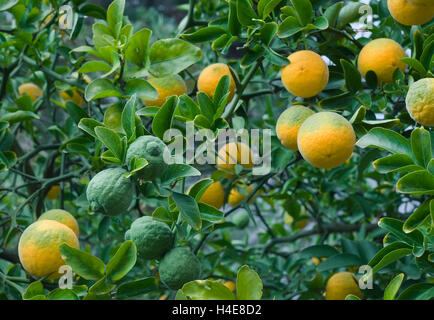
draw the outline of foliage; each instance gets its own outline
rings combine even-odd
[[[0,298],[11,299],[240,299],[322,299],[327,279],[334,273],[369,265],[373,271],[373,289],[362,290],[364,299],[432,299],[434,295],[434,138],[432,129],[416,125],[404,106],[409,85],[420,79],[433,77],[434,23],[417,26],[402,26],[389,15],[386,0],[370,0],[374,22],[369,30],[359,33],[355,23],[360,20],[359,1],[303,0],[193,0],[179,8],[187,13],[169,39],[152,33],[159,26],[151,21],[149,29],[124,15],[125,0],[114,0],[107,9],[83,0],[3,0],[0,5],[0,194]],[[251,169],[236,165],[234,176],[228,177],[212,164],[172,163],[153,179],[142,179],[138,173],[150,164],[147,159],[134,157],[127,162],[127,150],[138,138],[151,135],[169,144],[164,135],[167,129],[176,129],[185,134],[190,120],[195,130],[210,129],[215,138],[224,129],[272,129],[271,148],[271,172],[261,176],[253,175]],[[277,117],[291,104],[302,104],[316,111],[335,111],[350,121],[358,137],[352,158],[337,168],[328,170],[315,168],[280,143],[275,132]],[[46,278],[35,279],[21,267],[16,249],[21,233],[45,211],[58,207],[72,213],[80,225],[80,250],[63,244],[59,249],[65,262],[74,271],[72,288],[62,289]],[[142,216],[150,216],[171,228],[175,247],[190,247],[201,263],[201,278],[184,284],[180,290],[170,290],[159,278],[159,261],[141,258],[133,241],[123,238],[133,221]],[[280,70],[289,63],[287,56],[303,48],[314,51],[326,60],[330,73],[327,87],[314,98],[300,99],[289,93],[280,81]],[[109,168],[122,168],[131,186],[133,201],[123,214],[111,217],[92,212],[86,193],[88,183],[97,173]],[[369,70],[364,80],[357,68],[357,56],[365,44],[375,38],[390,38],[400,43],[409,56],[400,59],[408,65],[405,71],[395,70],[392,83],[378,84],[375,72]],[[213,98],[197,90],[196,79],[203,68],[218,61],[230,65],[236,84],[236,96],[229,102],[230,76],[221,77]],[[227,205],[220,210],[201,202],[200,198],[213,180],[221,181],[227,198],[231,189],[239,184],[253,186],[241,202],[231,208]],[[163,77],[177,73],[187,82],[188,94],[169,97],[161,107],[146,107],[142,100],[156,100],[158,91],[145,79]],[[74,14],[72,29],[61,29],[59,22],[61,5],[70,5]],[[121,108],[118,131],[104,122],[105,111],[115,104]],[[18,86],[30,82],[42,88],[43,95],[32,101],[29,94],[18,94]],[[87,105],[81,106],[63,99],[60,93],[75,91],[85,98]],[[251,220],[246,229],[238,229],[233,216],[242,212]],[[60,196],[54,200],[45,197],[51,187],[60,184]],[[236,283],[236,293],[222,285],[227,279]],[[306,228],[294,227],[302,219],[310,219]]]

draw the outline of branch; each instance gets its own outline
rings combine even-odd
[[[292,236],[282,237],[273,239],[268,243],[264,249],[264,254],[271,250],[274,245],[281,243],[287,243],[292,242],[301,238],[307,237],[318,234],[337,233],[345,233],[357,231],[360,229],[361,225],[343,224],[334,225],[324,226],[320,229],[315,229],[302,232]],[[366,230],[370,231],[376,228],[378,224],[370,224],[366,226]]]

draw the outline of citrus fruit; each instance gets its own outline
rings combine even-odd
[[[243,229],[249,224],[250,218],[249,214],[245,211],[241,211],[233,215],[232,219],[231,220],[238,228]]]
[[[105,126],[117,132],[121,132],[122,128],[122,123],[121,119],[122,113],[123,110],[121,105],[119,104],[114,104],[107,108],[104,114],[104,118],[103,122]]]
[[[45,199],[53,200],[57,198],[59,196],[60,192],[60,186],[58,185],[54,185],[52,186],[51,186],[45,197],[47,198]]]
[[[282,68],[281,75],[281,80],[288,91],[292,94],[299,97],[306,98],[315,96],[325,88],[328,82],[329,76],[328,66],[321,57],[321,56],[314,52],[309,50],[301,50],[291,54],[288,59],[290,63]]]
[[[198,91],[206,93],[210,98],[213,98],[215,91],[220,80],[224,75],[229,75],[230,79],[229,92],[229,96],[227,101],[230,102],[235,94],[236,85],[231,73],[230,68],[228,65],[221,63],[216,63],[208,66],[203,69],[199,76],[197,85],[198,87]]]
[[[21,96],[25,94],[29,95],[33,103],[37,98],[38,98],[43,96],[43,92],[41,88],[35,84],[33,83],[23,83],[25,84],[21,84],[18,88],[18,91],[20,95]]]
[[[410,87],[406,97],[406,106],[407,110],[412,118],[417,122],[423,125],[428,126],[434,126],[434,78],[425,78],[417,81],[410,85]]]
[[[252,156],[250,148],[245,144],[240,142],[236,143],[234,142],[230,142],[220,148],[218,152],[217,159],[217,167],[223,171],[230,172],[225,176],[228,178],[232,177],[235,170],[235,165],[238,164],[242,165],[245,168],[253,168],[253,163]]]
[[[142,100],[146,106],[154,106],[161,107],[165,103],[167,98],[174,95],[179,96],[187,93],[187,88],[184,80],[178,74],[174,74],[166,77],[156,78],[150,78],[146,80],[157,90],[158,94],[158,98],[154,100]]]
[[[178,247],[170,250],[162,259],[159,266],[159,272],[161,281],[169,288],[175,290],[179,289],[186,283],[198,279],[200,275],[200,263],[198,259],[189,248],[183,247]]]
[[[151,216],[145,216],[137,219],[132,223],[130,229],[126,232],[125,237],[126,240],[131,240],[136,244],[139,256],[144,259],[151,260],[160,258],[173,247],[173,238],[171,230],[168,225],[162,222],[154,220]]]
[[[85,104],[85,100],[83,98],[78,92],[78,91],[74,89],[75,90],[71,90],[60,92],[59,94],[60,96],[65,102],[70,101],[75,103],[76,105],[81,106]]]
[[[294,227],[296,230],[300,230],[305,228],[308,224],[309,223],[309,219],[307,218],[303,218],[299,219],[295,222],[293,222]]]
[[[417,4],[414,0],[411,1],[407,0],[388,0],[387,3],[388,8],[391,15],[396,21],[404,25],[410,26],[413,25],[422,25],[428,22],[433,18],[434,14],[434,4],[428,5]]]
[[[358,285],[358,281],[352,273],[348,272],[340,272],[331,276],[327,283],[326,288],[326,296],[325,294],[327,300],[345,300],[347,295],[352,294],[360,298],[364,297],[363,296]]]
[[[322,257],[321,260],[317,257],[314,257],[311,259],[313,263],[317,266],[319,265],[321,261],[325,261],[327,259],[324,257]]]
[[[136,159],[143,158],[148,161],[148,165],[139,171],[137,174],[138,177],[144,180],[153,180],[160,177],[168,166],[164,159],[164,155],[165,151],[168,152],[168,148],[162,140],[157,137],[150,135],[145,136],[141,136],[134,141],[129,147],[127,151],[126,157],[126,161],[130,169],[131,160],[135,155]]]
[[[366,73],[369,71],[375,72],[379,84],[383,82],[388,83],[392,82],[393,78],[393,74],[396,69],[405,70],[406,64],[398,58],[405,57],[405,53],[402,47],[398,43],[393,40],[385,38],[380,38],[371,41],[364,46],[361,51],[358,58],[358,68],[363,77],[366,77]]]
[[[76,235],[78,238],[79,234],[79,227],[77,222],[73,215],[71,214],[67,211],[60,209],[54,209],[47,211],[40,216],[38,220],[54,220],[63,224],[70,228]]]
[[[300,128],[297,141],[300,153],[306,161],[318,168],[334,168],[344,163],[352,154],[354,146],[356,141],[356,137],[352,125],[346,119],[337,113],[329,112],[319,112],[307,118]]]
[[[68,227],[61,223],[53,220],[41,220],[35,222],[26,228],[20,238],[18,248],[19,258],[22,265],[25,270],[34,276],[39,278],[44,276],[49,275],[48,279],[55,279],[61,276],[58,272],[59,268],[65,264],[60,252],[59,247],[64,243],[74,248],[78,248],[79,245],[77,237],[73,231]]]
[[[234,291],[236,287],[236,284],[232,281],[226,281],[224,284],[224,286],[228,288],[230,291]]]
[[[93,177],[89,183],[86,191],[86,195],[92,209],[92,211],[101,213],[110,216],[114,216],[123,213],[127,211],[133,199],[133,185],[129,179],[124,176],[129,172],[121,168],[111,168],[101,171]]]
[[[220,181],[216,181],[216,182],[211,183],[202,195],[200,199],[200,202],[207,204],[216,208],[219,209],[224,205],[225,196],[225,192],[222,185]]]
[[[297,143],[297,137],[299,129],[302,123],[310,116],[315,113],[310,109],[301,105],[297,105],[288,108],[280,115],[277,121],[276,128],[276,132],[279,139],[282,144],[287,148],[295,151],[298,150]]]
[[[235,187],[231,189],[228,197],[228,202],[232,207],[236,206],[242,202],[253,190],[253,186],[251,185],[246,185],[248,186],[243,186]],[[251,204],[254,200],[253,196],[249,201]]]

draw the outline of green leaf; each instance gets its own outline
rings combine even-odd
[[[431,67],[432,62],[432,58],[434,54],[434,41],[430,41],[424,48],[420,57],[420,61],[426,70],[432,70],[432,65]]]
[[[93,119],[89,118],[82,118],[79,123],[78,126],[78,127],[90,135],[96,138],[95,128],[101,126],[103,126],[103,124]]]
[[[355,93],[356,92],[361,88],[362,88],[361,76],[359,72],[355,66],[349,62],[343,59],[339,59],[344,72],[344,76],[347,89],[351,92]]]
[[[95,283],[89,288],[89,293],[92,294],[97,295],[101,295],[110,294],[116,285],[112,283],[109,283],[106,276],[105,276],[99,280]]]
[[[24,293],[23,292],[22,298],[25,300],[27,300],[39,295],[44,295],[44,288],[42,283],[40,282],[42,281],[37,281],[33,282],[29,285]]]
[[[423,128],[417,128],[412,131],[411,136],[411,145],[414,156],[416,160],[416,163],[425,168],[429,165],[428,164],[432,158],[431,147],[431,140],[429,131]]]
[[[237,0],[229,0],[229,6],[228,25],[228,29],[230,33],[234,36],[238,36],[240,34],[241,30],[241,25],[238,20],[237,7]]]
[[[123,16],[125,4],[125,0],[114,0],[110,5],[107,11],[107,22],[109,27],[111,28],[113,36],[116,38],[118,38],[122,25]]]
[[[200,216],[202,220],[211,222],[216,223],[221,223],[225,221],[224,217],[223,212],[222,212],[214,207],[201,202],[199,202],[198,205],[200,213]]]
[[[180,212],[186,221],[192,228],[196,230],[200,230],[202,226],[202,222],[200,218],[200,214],[198,205],[196,201],[191,196],[184,194],[176,192],[172,192],[172,197],[178,208]]]
[[[348,294],[345,298],[345,300],[362,300],[357,296],[352,294]]]
[[[78,125],[81,119],[84,118],[88,117],[88,114],[81,108],[74,103],[70,101],[67,101],[66,104],[66,110],[77,125]]]
[[[302,250],[300,253],[301,256],[309,258],[316,257],[322,258],[323,257],[328,257],[333,256],[339,254],[339,251],[333,247],[332,247],[328,245],[313,245]]]
[[[385,217],[385,218],[380,219],[378,225],[382,228],[390,232],[394,235],[400,240],[414,247],[423,247],[423,235],[417,230],[409,234],[404,233],[403,228],[403,222],[397,219]]]
[[[83,64],[77,71],[77,72],[82,73],[103,72],[109,72],[112,68],[110,65],[103,61],[97,60],[93,60],[95,61],[88,61]]]
[[[136,136],[136,132],[135,117],[136,119],[135,110],[136,97],[134,94],[127,102],[122,112],[121,117],[122,126],[126,134],[129,141],[133,140]]]
[[[141,68],[147,67],[150,63],[149,58],[149,42],[152,34],[151,30],[144,28],[135,33],[129,40],[125,52],[125,56],[126,60],[132,62]]]
[[[95,133],[98,138],[113,154],[116,157],[121,161],[123,161],[124,155],[124,151],[123,144],[120,137],[119,136],[115,131],[110,129],[103,126],[99,127],[94,128],[95,132]]]
[[[224,28],[216,26],[206,26],[208,27],[203,27],[199,29],[196,31],[189,33],[185,33],[181,35],[182,38],[190,42],[195,43],[206,42],[214,40],[225,34],[226,34],[226,30]]]
[[[355,144],[361,148],[374,147],[387,150],[392,153],[398,153],[407,155],[412,157],[412,153],[410,143],[408,140],[398,133],[394,131],[388,129],[380,128],[373,128]]]
[[[195,280],[187,283],[183,285],[182,289],[182,293],[187,297],[192,300],[235,300],[234,294],[225,286],[221,283],[217,281],[207,280]]]
[[[302,26],[304,26],[311,22],[313,17],[313,12],[312,5],[310,1],[311,0],[291,0],[291,2],[295,9],[296,10],[297,18],[299,22]]]
[[[107,265],[106,272],[106,276],[113,281],[117,281],[123,278],[134,266],[136,262],[137,256],[137,252],[136,245],[130,240],[123,243],[117,251],[115,255],[111,258]]]
[[[341,9],[338,15],[337,24],[337,29],[341,29],[349,23],[353,21],[357,18],[360,17],[359,8],[365,4],[358,2],[350,2]]]
[[[80,8],[78,12],[86,16],[95,18],[105,20],[107,15],[106,11],[103,7],[91,3],[87,3],[80,7]]]
[[[152,125],[152,130],[155,136],[160,137],[158,138],[163,139],[164,134],[167,130],[171,128],[175,110],[179,102],[178,96],[170,96],[166,101],[160,108],[154,118]]]
[[[401,285],[405,275],[402,273],[393,278],[390,282],[385,289],[384,294],[384,300],[394,300],[395,297]]]
[[[398,58],[407,64],[413,69],[418,72],[421,77],[425,77],[425,76],[427,72],[425,68],[422,64],[422,63],[415,59],[407,57],[402,57],[404,58]]]
[[[48,300],[80,300],[80,299],[76,293],[73,290],[69,289],[63,289],[57,288],[49,293],[48,297],[47,295]]]
[[[407,288],[398,296],[397,300],[431,300],[434,296],[434,284],[430,283],[419,283],[411,285]]]
[[[140,279],[136,280],[124,283],[123,283],[117,288],[116,295],[116,299],[122,299],[131,298],[151,292],[157,289],[156,284],[156,280],[153,276]]]
[[[119,90],[110,80],[106,79],[96,79],[87,86],[85,90],[85,99],[88,101],[109,97],[121,97],[122,93]]]
[[[328,257],[325,261],[321,262],[318,267],[318,271],[321,272],[332,269],[337,269],[337,268],[353,266],[358,266],[363,264],[359,256],[354,254],[346,253],[343,253]]]
[[[409,233],[413,231],[422,224],[428,219],[430,218],[430,199],[427,199],[408,217],[403,226],[403,231],[407,233]]]
[[[135,78],[137,79],[132,79],[128,80],[125,86],[125,92],[127,96],[131,96],[135,95],[139,98],[147,100],[153,100],[157,98],[158,98],[158,93],[156,89],[147,81],[142,79],[139,79]]]
[[[203,194],[209,186],[210,185],[214,182],[212,179],[203,179],[196,182],[196,183],[191,186],[188,192],[189,195],[196,199],[196,201],[200,201],[200,199]]]
[[[219,82],[215,90],[215,92],[213,98],[214,105],[218,106],[227,94],[228,94],[229,90],[230,83],[230,79],[229,75],[224,75],[219,81]]]
[[[18,0],[2,0],[0,3],[0,11],[5,11],[13,7],[14,6],[18,3]]]
[[[202,92],[198,92],[197,95],[197,99],[202,115],[206,117],[210,123],[211,124],[214,122],[215,106],[213,102],[206,93]]]
[[[408,169],[406,168],[411,168],[416,167],[414,168],[424,169],[421,167],[415,166],[413,160],[410,156],[403,154],[394,154],[375,160],[373,163],[374,168],[381,173],[387,173],[401,171]]]
[[[430,195],[434,195],[434,176],[429,171],[425,170],[419,170],[417,171],[411,172],[407,174],[400,179],[398,181],[396,185],[397,191],[403,193],[421,195],[427,194]]]
[[[252,19],[258,19],[258,17],[253,9],[250,1],[248,0],[238,0],[236,1],[237,5],[237,11],[238,21],[239,21],[241,25],[246,26],[244,27],[255,25],[255,23]]]
[[[258,2],[258,6],[257,8],[259,16],[263,19],[270,15],[270,14],[279,3],[283,1],[281,0],[261,0]]]
[[[157,207],[152,214],[153,219],[169,224],[171,224],[175,222],[172,215],[168,212],[166,208],[162,207]]]
[[[278,33],[278,37],[281,38],[287,38],[303,30],[303,26],[301,26],[296,17],[290,16],[286,18],[285,18],[279,26]]]
[[[84,251],[79,250],[71,247],[66,244],[63,244],[59,247],[62,258],[72,269],[75,272],[80,276],[88,280],[98,280],[104,276],[104,270],[105,266],[103,262],[98,258]]]
[[[328,21],[330,26],[333,27],[335,26],[338,16],[343,4],[343,1],[342,1],[334,4],[326,9],[323,15]]]
[[[202,59],[202,51],[197,47],[181,39],[163,39],[155,42],[152,46],[150,52],[150,58],[151,64],[149,72],[156,77],[162,77],[178,73]]]
[[[167,168],[163,173],[160,179],[161,179],[161,184],[164,185],[169,185],[173,183],[175,181],[185,177],[200,176],[201,172],[195,168],[189,165],[185,164],[172,164],[167,167]]]
[[[258,274],[254,270],[250,269],[248,265],[244,265],[240,267],[237,275],[236,288],[237,300],[260,300],[262,296],[263,291],[263,285],[261,280]]]
[[[39,119],[39,116],[34,113],[30,111],[18,110],[19,111],[9,112],[1,117],[0,116],[0,121],[6,121],[10,124],[26,121],[35,119]]]

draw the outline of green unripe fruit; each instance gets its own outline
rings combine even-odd
[[[150,181],[155,179],[161,176],[164,171],[167,167],[167,165],[164,160],[164,151],[168,149],[162,140],[157,137],[149,135],[138,137],[130,146],[127,151],[126,158],[126,163],[130,166],[131,159],[135,156],[137,160],[139,158],[143,158],[148,161],[148,165],[139,171],[137,174],[139,178]],[[134,168],[130,168],[131,170]]]
[[[175,290],[179,289],[186,283],[198,279],[200,275],[200,263],[198,259],[189,248],[183,247],[178,247],[169,251],[160,262],[159,271],[161,281],[169,288]]]
[[[137,219],[133,222],[129,230],[125,233],[125,240],[132,240],[136,245],[140,257],[148,260],[161,258],[164,254],[172,248],[173,244],[173,236],[171,230],[167,224],[152,219],[152,217],[146,216]]]
[[[133,185],[129,178],[124,177],[128,172],[121,168],[110,168],[102,171],[95,175],[90,181],[86,191],[86,195],[92,209],[92,211],[104,214],[104,215],[113,216],[126,212],[130,205],[133,199]]]
[[[249,223],[250,218],[248,213],[245,211],[243,211],[236,214],[232,217],[232,221],[238,228],[242,229],[246,227]]]

